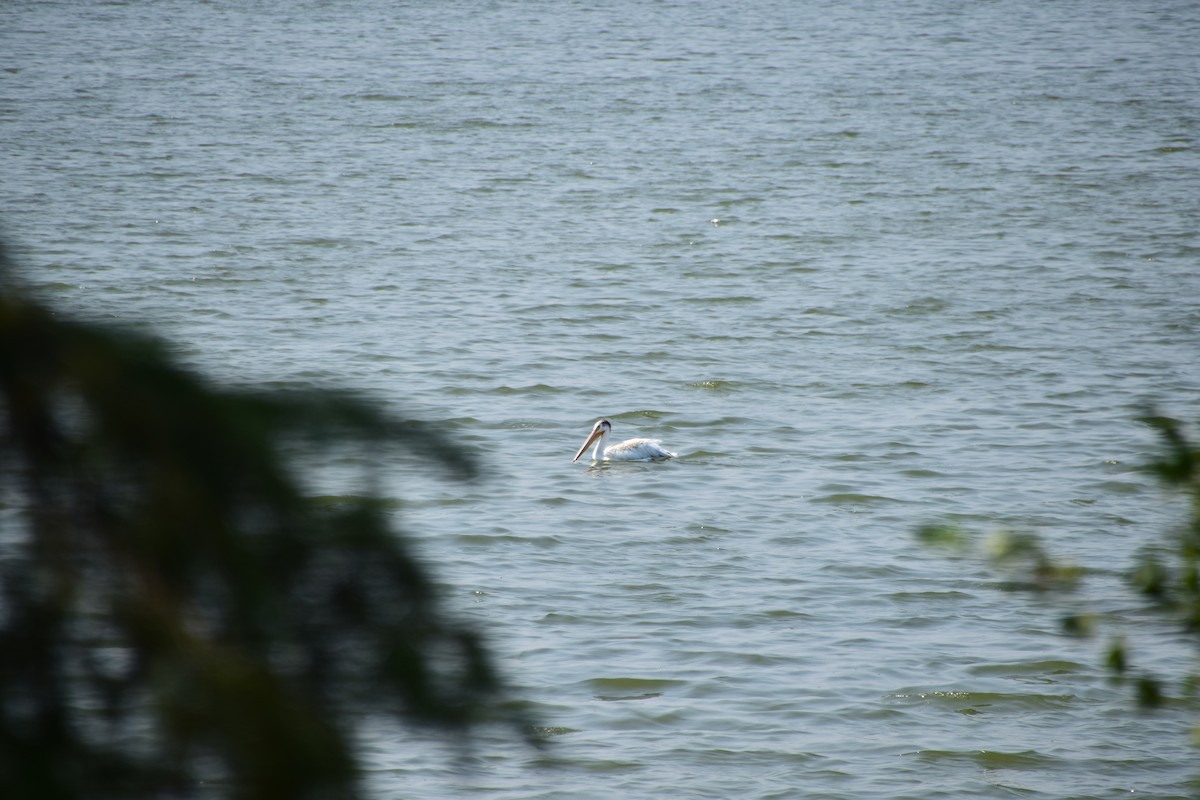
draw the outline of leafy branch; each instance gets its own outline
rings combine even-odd
[[[56,315],[10,285],[0,284],[0,790],[3,798],[191,797],[203,782],[227,786],[230,796],[264,798],[345,798],[358,796],[358,759],[351,743],[355,724],[368,711],[457,732],[491,720],[529,730],[509,704],[480,635],[441,612],[430,580],[376,500],[369,498],[316,510],[304,495],[288,454],[298,446],[401,451],[441,466],[451,478],[470,479],[475,463],[430,426],[394,420],[361,400],[333,393],[267,393],[214,387],[174,364],[160,343],[141,335],[78,322]]]

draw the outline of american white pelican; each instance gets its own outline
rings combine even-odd
[[[591,458],[595,461],[611,460],[630,461],[642,461],[672,458],[676,455],[662,447],[660,441],[643,438],[634,438],[608,447],[607,440],[612,427],[609,420],[601,419],[594,426],[588,437],[575,455],[573,461],[577,461],[592,443],[597,442]]]

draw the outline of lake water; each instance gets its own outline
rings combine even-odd
[[[363,743],[379,798],[1068,798],[1197,796],[1200,763],[1188,740],[1199,710],[1183,701],[1144,715],[1101,666],[1108,636],[1125,634],[1135,668],[1178,679],[1194,665],[1194,642],[1142,607],[1123,582],[1137,552],[1183,520],[1187,508],[1140,471],[1158,443],[1135,419],[1148,401],[1186,420],[1200,414],[1200,4],[1106,0],[874,3],[863,0],[364,2],[7,2],[0,6],[0,219],[31,284],[63,309],[152,330],[170,339],[183,361],[224,382],[349,388],[448,427],[485,465],[477,485],[444,484],[401,459],[385,459],[382,493],[404,500],[396,523],[414,534],[457,611],[485,629],[507,675],[553,736],[548,759],[486,731],[467,754],[386,723],[370,727]],[[950,521],[982,535],[1000,529],[1037,533],[1055,555],[1094,570],[1074,595],[1024,593],[982,555],[933,552],[913,535],[920,524]],[[613,420],[615,437],[658,437],[681,456],[669,463],[592,465],[569,460],[599,416]],[[1060,618],[1081,611],[1115,615],[1092,640],[1064,637]],[[322,494],[363,492],[351,469],[314,478]]]

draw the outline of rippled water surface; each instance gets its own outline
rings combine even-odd
[[[458,610],[486,628],[508,674],[553,736],[548,759],[486,735],[465,755],[381,722],[364,739],[380,798],[822,797],[826,798],[1191,797],[1198,788],[1187,704],[1141,715],[1101,668],[1104,641],[1063,637],[1060,617],[1079,610],[1119,613],[1137,665],[1176,677],[1192,666],[1192,646],[1125,592],[1122,571],[1185,512],[1138,470],[1157,444],[1134,420],[1147,401],[1194,419],[1200,387],[1200,6],[1190,2],[750,2],[118,3],[9,1],[0,7],[0,191],[4,226],[30,282],[64,309],[161,332],[187,362],[223,381],[347,387],[448,427],[483,459],[484,481],[446,485],[401,462],[386,465],[386,485]],[[1051,551],[1095,572],[1068,598],[1023,592],[982,557],[933,552],[914,538],[918,525],[936,521],[1040,533]],[[571,464],[570,457],[600,415],[612,418],[616,436],[660,437],[680,458],[660,464]],[[317,491],[349,494],[364,488],[333,468]]]

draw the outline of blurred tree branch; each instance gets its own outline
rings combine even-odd
[[[1188,438],[1184,423],[1151,410],[1138,420],[1159,432],[1163,451],[1145,467],[1169,487],[1191,497],[1191,514],[1180,530],[1169,535],[1168,546],[1148,545],[1128,575],[1131,586],[1154,603],[1154,608],[1169,619],[1178,621],[1192,634],[1200,632],[1200,445]],[[1000,532],[989,537],[987,548],[994,564],[1007,567],[1016,566],[1026,579],[1009,585],[1039,591],[1074,589],[1085,576],[1085,571],[1050,556],[1036,535]],[[954,525],[930,524],[917,529],[917,537],[925,544],[959,556],[970,551],[974,543],[972,534]],[[1166,701],[1162,679],[1145,670],[1135,676],[1134,685],[1138,702],[1144,707],[1155,707]],[[1118,677],[1130,677],[1131,655],[1122,635],[1110,637],[1104,665]],[[1072,614],[1063,620],[1065,632],[1085,636],[1094,632],[1097,620],[1090,614]],[[1184,683],[1196,683],[1194,675]]]
[[[212,387],[174,364],[160,345],[147,337],[81,323],[54,314],[10,284],[11,266],[0,262],[0,796],[7,798],[162,797],[193,795],[200,780],[225,783],[231,796],[262,798],[358,797],[357,761],[351,739],[357,713],[389,711],[404,719],[461,731],[487,719],[522,724],[503,703],[498,679],[478,634],[440,613],[428,577],[371,498],[318,511],[304,498],[284,453],[303,440],[327,447],[402,448],[462,479],[474,475],[474,462],[430,427],[392,420],[359,400],[343,395],[258,393]]]

